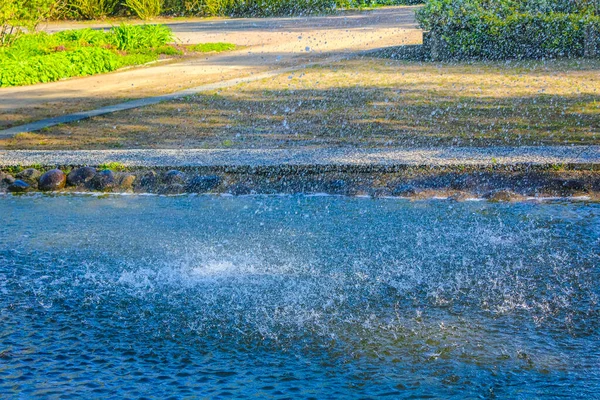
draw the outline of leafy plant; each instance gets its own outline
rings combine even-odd
[[[113,27],[110,31],[113,37],[113,42],[117,49],[122,50],[132,50],[144,48],[151,48],[163,46],[168,43],[174,40],[171,30],[164,25],[130,25],[122,24],[118,27]]]
[[[105,169],[116,171],[124,171],[128,168],[123,164],[118,162],[107,162],[109,163],[100,164],[98,167],[99,170],[107,170]]]
[[[102,19],[109,15],[113,13],[117,4],[118,4],[118,0],[70,0],[69,5],[75,9],[83,18],[88,19]]]
[[[50,35],[44,32],[22,35],[13,42],[11,46],[0,47],[0,86],[13,86],[49,82],[74,76],[82,76],[112,71],[123,66],[143,64],[155,60],[162,54],[181,54],[180,50],[166,44],[173,39],[171,31],[163,25],[151,26],[144,25],[132,26],[122,25],[107,32],[89,29],[65,31]]]
[[[0,7],[0,46],[10,45],[12,43],[26,31],[32,32],[36,29],[37,25],[51,14],[55,5],[52,0],[2,0],[2,4]]]
[[[129,8],[140,18],[144,20],[148,20],[154,18],[160,14],[162,9],[162,0],[125,0],[124,5]]]

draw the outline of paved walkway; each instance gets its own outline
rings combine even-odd
[[[101,100],[103,105],[120,103],[125,99],[134,99],[161,95],[203,85],[242,77],[271,70],[300,65],[337,55],[341,56],[376,48],[395,45],[420,43],[422,32],[416,26],[413,7],[394,7],[359,13],[319,17],[200,20],[174,22],[169,24],[181,43],[228,42],[249,47],[239,51],[189,59],[177,63],[160,64],[150,67],[133,69],[107,74],[23,87],[0,88],[0,118],[11,116],[12,120],[37,114],[51,117],[65,114],[65,110],[82,111],[82,106],[94,110],[93,102]],[[50,31],[73,28],[73,24],[69,25],[53,24],[45,28]]]
[[[483,166],[527,164],[538,165],[567,164],[585,166],[600,166],[600,146],[550,146],[546,147],[500,147],[478,148],[453,147],[445,148],[387,149],[347,149],[343,148],[321,149],[254,149],[236,150],[232,149],[146,150],[93,150],[71,151],[38,151],[26,150],[0,151],[0,166],[29,165],[37,164],[50,166],[61,165],[97,165],[110,162],[118,162],[131,167],[181,167],[214,166],[247,167],[274,166],[316,166],[320,165],[337,166],[371,166],[375,167],[410,166],[446,166],[479,165]]]

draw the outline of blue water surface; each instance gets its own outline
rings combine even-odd
[[[417,201],[339,197],[281,196],[218,197],[214,196],[4,196],[0,197],[0,398],[314,398],[600,398],[600,205],[577,202],[494,204],[485,202]]]

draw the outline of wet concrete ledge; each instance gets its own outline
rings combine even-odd
[[[366,168],[370,170],[424,166],[436,167],[441,166],[453,166],[538,165],[568,165],[572,167],[588,167],[600,164],[600,146],[522,146],[520,147],[483,147],[390,148],[364,149],[345,148],[287,149],[159,149],[50,151],[30,150],[0,150],[0,167],[36,165],[49,166],[61,165],[66,166],[97,165],[108,163],[118,163],[128,167],[162,167],[166,168],[195,167],[228,168],[300,167],[307,168],[336,168],[342,170]]]
[[[395,196],[414,198],[451,197],[458,200],[476,197],[502,201],[520,200],[526,197],[585,197],[596,202],[600,197],[600,150],[596,147],[562,147],[558,148],[488,148],[484,149],[462,148],[447,149],[365,150],[329,149],[311,150],[143,150],[55,152],[0,152],[0,192],[58,191],[63,192],[122,192],[168,194],[197,193],[226,193],[235,195],[287,193],[322,193],[346,195]]]

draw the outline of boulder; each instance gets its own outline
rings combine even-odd
[[[6,173],[0,172],[0,184],[12,184],[15,180],[15,178],[11,175]]]
[[[392,188],[391,193],[392,196],[399,197],[409,197],[413,196],[417,193],[417,189],[413,185],[405,183],[400,183]]]
[[[119,186],[121,189],[128,190],[132,188],[134,183],[136,179],[135,175],[128,173],[124,173],[126,174],[122,174],[119,178]]]
[[[162,194],[180,194],[185,193],[185,189],[184,185],[177,183],[173,183],[175,184],[166,185],[160,188],[159,193]]]
[[[97,190],[102,191],[108,190],[114,188],[116,184],[115,174],[110,170],[106,169],[98,173],[92,178],[90,182],[93,189]]]
[[[525,197],[517,193],[511,191],[505,190],[501,190],[489,193],[483,196],[491,202],[509,202],[524,201]]]
[[[95,168],[91,167],[80,167],[82,168],[77,168],[73,170],[68,174],[67,179],[67,183],[72,186],[78,186],[83,185],[90,181],[95,176],[97,172]]]
[[[152,192],[156,187],[157,183],[157,175],[155,171],[147,171],[141,178],[139,182],[141,187],[143,188],[143,190]]]
[[[66,177],[64,173],[59,169],[53,169],[43,174],[39,179],[38,188],[43,191],[52,191],[61,189],[65,187],[66,181]]]
[[[7,187],[8,191],[14,193],[18,193],[27,192],[31,187],[28,183],[22,180],[15,180],[15,181]]]
[[[251,187],[242,183],[238,183],[233,185],[229,187],[228,192],[233,195],[237,196],[242,195],[248,195],[253,193],[253,191]]]
[[[180,171],[176,170],[171,170],[167,172],[166,172],[163,179],[163,182],[169,185],[172,184],[181,184],[185,183],[186,175],[186,174]]]
[[[325,182],[323,188],[326,193],[333,194],[346,194],[348,190],[348,183],[343,179],[336,179]]]
[[[197,176],[192,178],[187,184],[186,189],[189,192],[198,192],[198,193],[210,191],[219,185],[221,181],[221,177],[214,175],[203,175]]]
[[[37,181],[42,174],[39,170],[32,168],[28,168],[18,173],[16,176],[17,179],[21,180],[30,184],[37,184]]]

